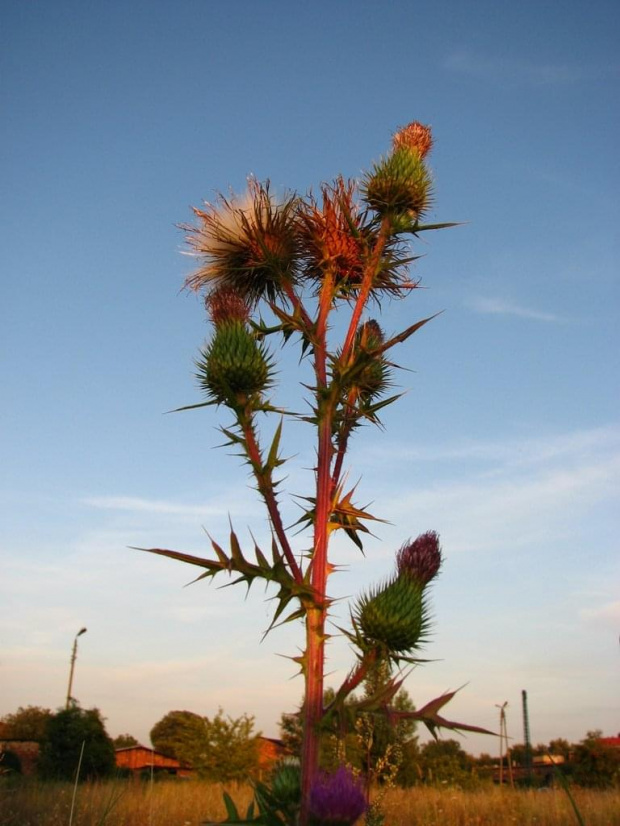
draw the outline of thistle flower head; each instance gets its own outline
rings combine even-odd
[[[194,209],[199,224],[186,226],[188,243],[194,255],[203,259],[203,265],[185,281],[185,286],[195,291],[208,290],[224,285],[231,287],[252,302],[264,297],[271,300],[284,291],[286,283],[295,280],[297,263],[297,241],[294,223],[295,196],[288,196],[278,203],[269,192],[269,186],[250,178],[247,193],[240,198],[233,195],[228,200],[221,195],[215,204],[206,204],[204,210]]]
[[[361,782],[344,766],[340,766],[336,772],[332,774],[320,772],[311,788],[309,805],[310,823],[314,826],[351,826],[366,810],[368,806]]]
[[[242,295],[233,287],[224,284],[208,294],[205,300],[206,308],[210,319],[216,328],[221,326],[226,323],[237,322],[245,323],[249,320],[250,310],[247,299]]]
[[[442,561],[441,549],[438,534],[432,530],[417,537],[413,542],[408,541],[397,551],[396,560],[398,574],[409,578],[424,587],[436,577],[441,567]]]
[[[422,159],[426,156],[430,150],[433,144],[433,140],[430,127],[423,125],[417,121],[413,121],[406,126],[400,129],[393,137],[393,149],[396,150],[403,148],[417,153]]]
[[[354,198],[356,186],[350,181],[346,182],[340,176],[333,185],[323,184],[322,189],[322,201],[320,205],[312,199],[299,211],[299,229],[303,256],[307,264],[310,277],[320,280],[330,270],[337,283],[357,284],[361,280],[364,263],[363,255],[364,245],[360,213]]]

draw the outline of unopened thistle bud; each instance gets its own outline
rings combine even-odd
[[[314,826],[352,826],[367,809],[366,797],[361,783],[346,766],[340,766],[336,772],[332,774],[320,772],[311,787],[309,804],[310,824]]]
[[[242,322],[234,321],[223,325],[216,329],[215,335],[206,349],[202,351],[201,358],[197,363],[199,381],[206,393],[213,401],[233,406],[245,398],[259,394],[269,385],[271,363],[265,347],[258,343]]]
[[[416,152],[422,159],[426,156],[430,150],[433,144],[433,140],[430,127],[424,125],[416,121],[414,121],[402,128],[393,136],[393,146],[394,150],[404,148],[412,152]]]
[[[376,320],[371,319],[360,326],[356,339],[356,347],[358,351],[362,351],[368,361],[361,372],[356,382],[357,386],[362,393],[372,396],[377,394],[384,390],[389,383],[389,370],[384,358],[381,354],[374,352],[384,343],[384,334]]]
[[[442,557],[438,534],[432,530],[417,537],[413,542],[409,541],[402,546],[397,553],[396,560],[398,574],[412,579],[424,587],[436,577],[441,567]]]
[[[423,587],[410,577],[404,576],[397,576],[381,588],[360,598],[354,613],[354,617],[366,641],[384,647],[388,652],[401,653],[411,651],[420,643],[427,629],[427,614],[424,601]]]
[[[299,761],[294,758],[284,758],[273,770],[270,781],[270,786],[271,792],[280,807],[286,810],[294,809],[298,807],[301,797],[301,774]]]
[[[372,173],[368,174],[363,185],[365,201],[381,216],[388,215],[395,216],[406,214],[415,220],[429,207],[431,199],[431,179],[420,152],[413,152],[404,146],[398,146],[392,154],[373,167]]]

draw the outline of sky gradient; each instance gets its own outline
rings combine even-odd
[[[388,521],[367,544],[366,558],[337,541],[334,560],[350,567],[332,581],[335,596],[354,595],[390,573],[396,548],[426,529],[439,531],[447,562],[432,595],[436,627],[425,664],[405,684],[417,705],[466,683],[447,716],[496,729],[499,705],[508,699],[508,734],[521,740],[521,689],[528,690],[532,739],[581,739],[589,729],[620,732],[620,563],[618,553],[620,462],[618,293],[620,8],[613,2],[436,2],[240,2],[26,3],[8,0],[0,11],[1,293],[2,377],[0,511],[0,716],[28,703],[54,708],[64,704],[73,636],[83,625],[73,693],[85,707],[100,707],[112,735],[128,731],[145,743],[152,725],[171,709],[256,715],[257,728],[276,737],[278,716],[299,704],[301,685],[292,662],[303,631],[290,625],[259,642],[271,614],[265,595],[188,583],[194,571],[127,549],[157,545],[199,554],[208,551],[205,530],[224,541],[230,517],[241,536],[267,541],[266,519],[239,461],[217,447],[227,415],[213,410],[164,415],[170,409],[200,401],[192,361],[208,333],[200,301],[180,289],[191,268],[178,224],[191,220],[191,207],[220,192],[243,191],[248,174],[303,193],[338,174],[357,178],[389,148],[392,132],[413,119],[432,125],[436,143],[429,160],[435,179],[434,221],[463,221],[460,227],[423,237],[414,271],[426,289],[384,306],[383,324],[394,332],[429,314],[444,311],[397,352],[404,398],[384,414],[385,430],[360,430],[349,456],[350,477],[374,513]],[[293,424],[285,432],[289,491],[307,495],[314,450],[311,434]],[[279,372],[281,398],[293,402],[301,373],[291,352]],[[333,640],[328,665],[335,686],[353,661],[345,643]],[[473,752],[496,750],[493,739],[469,735],[463,746]]]

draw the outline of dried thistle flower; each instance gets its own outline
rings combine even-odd
[[[296,197],[289,196],[277,203],[269,191],[269,186],[250,178],[247,193],[241,198],[233,196],[228,200],[221,195],[215,204],[207,203],[204,210],[193,208],[199,222],[198,226],[185,225],[188,243],[196,256],[203,258],[204,264],[186,280],[185,286],[195,291],[208,290],[224,285],[231,287],[252,302],[264,297],[271,300],[285,291],[287,283],[292,283],[296,278],[298,256],[294,214]]]
[[[407,150],[417,152],[421,158],[424,158],[430,150],[433,144],[433,140],[430,127],[424,125],[417,121],[413,121],[406,126],[400,129],[393,137],[393,148],[395,151],[401,148],[406,148]]]
[[[409,541],[402,546],[397,553],[396,560],[398,574],[411,578],[424,587],[438,575],[442,562],[441,548],[438,534],[432,530],[417,537],[413,542]]]
[[[346,766],[341,765],[334,774],[319,773],[311,789],[309,805],[310,823],[314,826],[351,826],[366,810],[368,806],[365,794],[361,783]]]

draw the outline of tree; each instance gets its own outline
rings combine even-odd
[[[452,738],[445,740],[433,740],[426,743],[420,749],[420,768],[424,782],[433,784],[437,783],[453,785],[462,785],[470,783],[475,762],[473,758],[465,752],[460,743]]]
[[[79,775],[80,780],[101,778],[111,774],[115,769],[115,753],[113,744],[105,729],[104,721],[98,709],[82,709],[76,704],[57,712],[48,723],[45,739],[40,752],[39,771],[42,778],[72,781],[76,775],[83,746],[83,752]]]
[[[361,425],[380,425],[380,412],[399,397],[391,393],[396,368],[392,352],[432,319],[424,317],[394,335],[370,311],[380,316],[384,301],[410,296],[418,285],[407,268],[415,258],[406,240],[450,225],[424,223],[432,201],[432,180],[425,159],[433,143],[430,128],[414,121],[394,134],[391,149],[357,183],[340,178],[321,186],[321,198],[288,193],[276,199],[268,184],[251,179],[245,196],[221,197],[194,212],[197,224],[186,226],[188,243],[201,264],[186,281],[186,287],[203,295],[213,333],[196,360],[197,378],[204,400],[181,409],[217,406],[233,419],[221,427],[227,444],[232,445],[249,467],[270,521],[271,542],[263,549],[252,540],[246,549],[232,527],[225,545],[213,540],[207,558],[159,547],[147,550],[204,569],[198,579],[231,576],[248,587],[259,579],[276,588],[271,626],[301,618],[305,625],[305,644],[298,658],[304,681],[300,826],[309,823],[311,791],[318,778],[321,732],[326,717],[348,717],[347,700],[379,659],[396,668],[416,661],[429,632],[429,585],[439,571],[441,556],[438,536],[432,530],[402,544],[390,578],[356,599],[346,633],[355,651],[356,663],[337,691],[332,708],[323,706],[326,626],[332,603],[327,579],[337,568],[329,544],[339,530],[362,551],[365,536],[378,518],[356,502],[356,489],[348,487],[347,450]],[[294,498],[303,505],[299,525],[307,534],[302,547],[296,547],[287,531],[280,472],[284,463],[282,441],[284,423],[302,421],[312,428],[317,460],[307,490]],[[299,383],[303,398],[295,409],[284,409],[274,396],[276,368],[273,343],[277,348],[296,346],[308,373]],[[415,711],[401,712],[389,706],[394,694],[382,704],[390,719],[422,719],[432,728],[473,729],[439,715],[453,694],[444,694]]]
[[[548,752],[553,756],[551,757],[559,756],[563,757],[565,761],[569,760],[573,748],[569,742],[569,741],[563,738],[557,738],[550,741],[548,748]]]
[[[602,734],[601,730],[589,731],[586,736],[574,749],[572,762],[573,766],[573,776],[576,783],[583,786],[598,788],[608,788],[620,786],[620,750],[606,744],[601,741]]]
[[[19,707],[16,712],[4,716],[1,720],[5,727],[5,739],[30,740],[40,742],[45,738],[47,725],[54,715],[50,709],[30,705],[26,707]]]
[[[151,741],[157,750],[193,768],[201,778],[225,783],[234,780],[244,780],[256,773],[258,766],[258,734],[253,734],[254,718],[245,714],[236,719],[226,716],[220,708],[213,719],[185,711],[171,711],[155,725],[151,732]]]
[[[159,721],[154,725],[150,733],[150,738],[154,748],[166,756],[189,763],[186,756],[188,749],[188,745],[196,740],[202,741],[204,731],[203,718],[199,715],[189,711],[177,711],[169,712]]]
[[[116,736],[113,740],[113,742],[115,749],[125,748],[133,746],[139,745],[138,741],[135,737],[128,733],[124,733]]]

